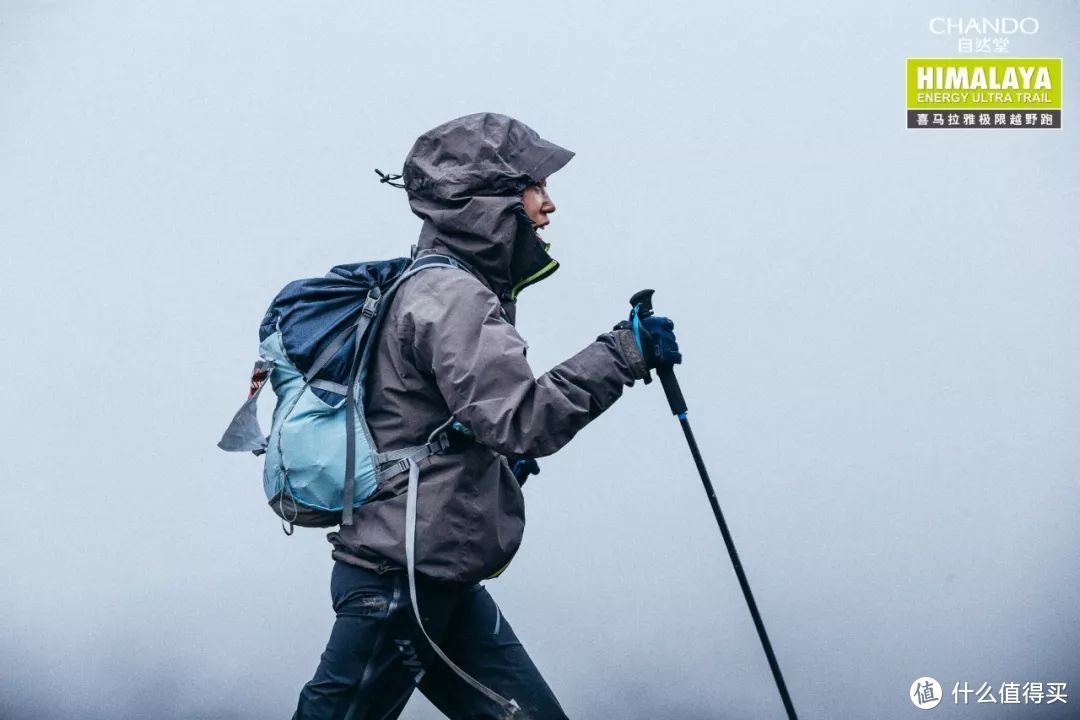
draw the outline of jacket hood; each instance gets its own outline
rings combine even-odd
[[[558,266],[536,234],[524,209],[522,194],[527,185],[544,179],[563,167],[575,153],[542,138],[533,130],[514,118],[494,113],[477,113],[452,120],[419,136],[404,163],[403,179],[412,211],[424,221],[417,250],[447,252],[477,271],[504,303],[513,303],[521,289],[550,275]]]

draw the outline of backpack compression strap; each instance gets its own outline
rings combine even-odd
[[[515,700],[506,698],[483,684],[453,662],[426,632],[418,605],[416,585],[416,529],[418,494],[420,470],[419,462],[433,454],[447,450],[451,444],[449,434],[455,421],[452,417],[430,434],[427,444],[384,453],[377,453],[376,458],[380,465],[379,478],[383,479],[407,471],[408,479],[406,498],[405,549],[408,581],[411,604],[416,622],[426,640],[438,657],[457,675],[471,687],[493,702],[505,713],[504,717],[508,719],[521,718],[521,709]],[[471,273],[468,268],[449,257],[433,254],[417,259],[385,295],[390,295],[405,278],[427,267],[440,266],[455,267]],[[370,340],[365,351],[369,351],[373,344]]]
[[[376,316],[381,295],[377,288],[373,288],[365,301],[361,316],[357,322],[354,337],[354,350],[348,378],[346,401],[346,456],[341,525],[352,525],[355,481],[356,444],[355,429],[357,402],[355,385],[363,351],[363,339],[369,328],[372,319]]]
[[[370,432],[363,417],[359,417],[359,398],[362,394],[362,385],[366,376],[365,370],[375,344],[375,340],[385,315],[384,311],[403,282],[413,275],[427,268],[435,266],[464,268],[460,263],[447,256],[432,254],[412,262],[385,293],[380,293],[378,288],[373,288],[365,302],[362,313],[355,326],[353,356],[350,366],[346,389],[346,455],[344,485],[342,497],[342,526],[352,525],[355,484],[356,444],[355,434],[357,421],[361,422],[370,440]],[[341,333],[321,354],[309,374],[309,383],[323,365],[340,350],[347,338],[347,333]],[[435,448],[430,441],[427,445],[408,448],[409,454],[419,460],[421,454],[426,457],[445,448]],[[364,336],[370,332],[370,336],[365,344]]]
[[[438,657],[456,674],[471,687],[489,699],[505,712],[505,719],[520,718],[520,707],[515,700],[506,698],[483,684],[453,662],[435,642],[426,631],[417,602],[416,577],[416,553],[415,549],[418,490],[420,469],[418,464],[411,457],[403,461],[407,466],[409,475],[406,502],[405,546],[408,582],[411,603],[415,619],[423,635]],[[451,419],[443,427],[450,425]]]

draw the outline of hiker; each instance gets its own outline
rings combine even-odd
[[[376,446],[385,452],[422,443],[451,416],[458,422],[454,448],[423,459],[415,513],[415,579],[407,571],[407,472],[381,482],[348,523],[328,535],[335,560],[330,586],[337,619],[315,675],[302,689],[294,719],[397,718],[415,686],[450,719],[501,718],[510,713],[497,699],[512,699],[517,717],[553,720],[567,716],[481,581],[501,573],[519,549],[525,522],[521,484],[539,457],[553,454],[652,368],[681,362],[670,319],[653,316],[619,324],[546,373],[536,378],[525,359],[526,344],[514,327],[517,298],[522,289],[551,275],[558,267],[540,236],[556,209],[547,189],[547,179],[571,159],[574,153],[543,139],[525,124],[500,114],[480,113],[452,120],[422,135],[410,150],[400,177],[413,212],[423,220],[415,258],[436,254],[453,258],[457,266],[429,268],[403,282],[384,313],[365,384],[367,422]],[[413,611],[410,580],[415,583],[420,624]],[[550,319],[571,326],[573,315]]]

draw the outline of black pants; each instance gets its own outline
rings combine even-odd
[[[337,561],[332,574],[331,591],[337,619],[315,675],[302,689],[294,720],[392,720],[399,716],[415,686],[451,720],[473,720],[503,718],[500,708],[462,680],[436,656],[417,625],[410,602],[407,577],[402,571],[381,575]],[[486,589],[478,584],[468,585],[436,582],[417,578],[418,601],[425,628],[446,654],[466,672],[503,697],[514,700],[521,708],[520,716],[532,720],[567,720],[564,712]]]

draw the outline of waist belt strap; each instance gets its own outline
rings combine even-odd
[[[417,601],[415,559],[416,520],[419,478],[420,470],[416,460],[411,457],[406,457],[400,461],[407,467],[409,475],[406,502],[405,546],[408,580],[411,603],[416,621],[423,635],[438,657],[456,674],[470,686],[492,701],[504,711],[506,719],[521,718],[520,706],[512,699],[506,699],[474,678],[454,663],[429,636],[423,624]]]

